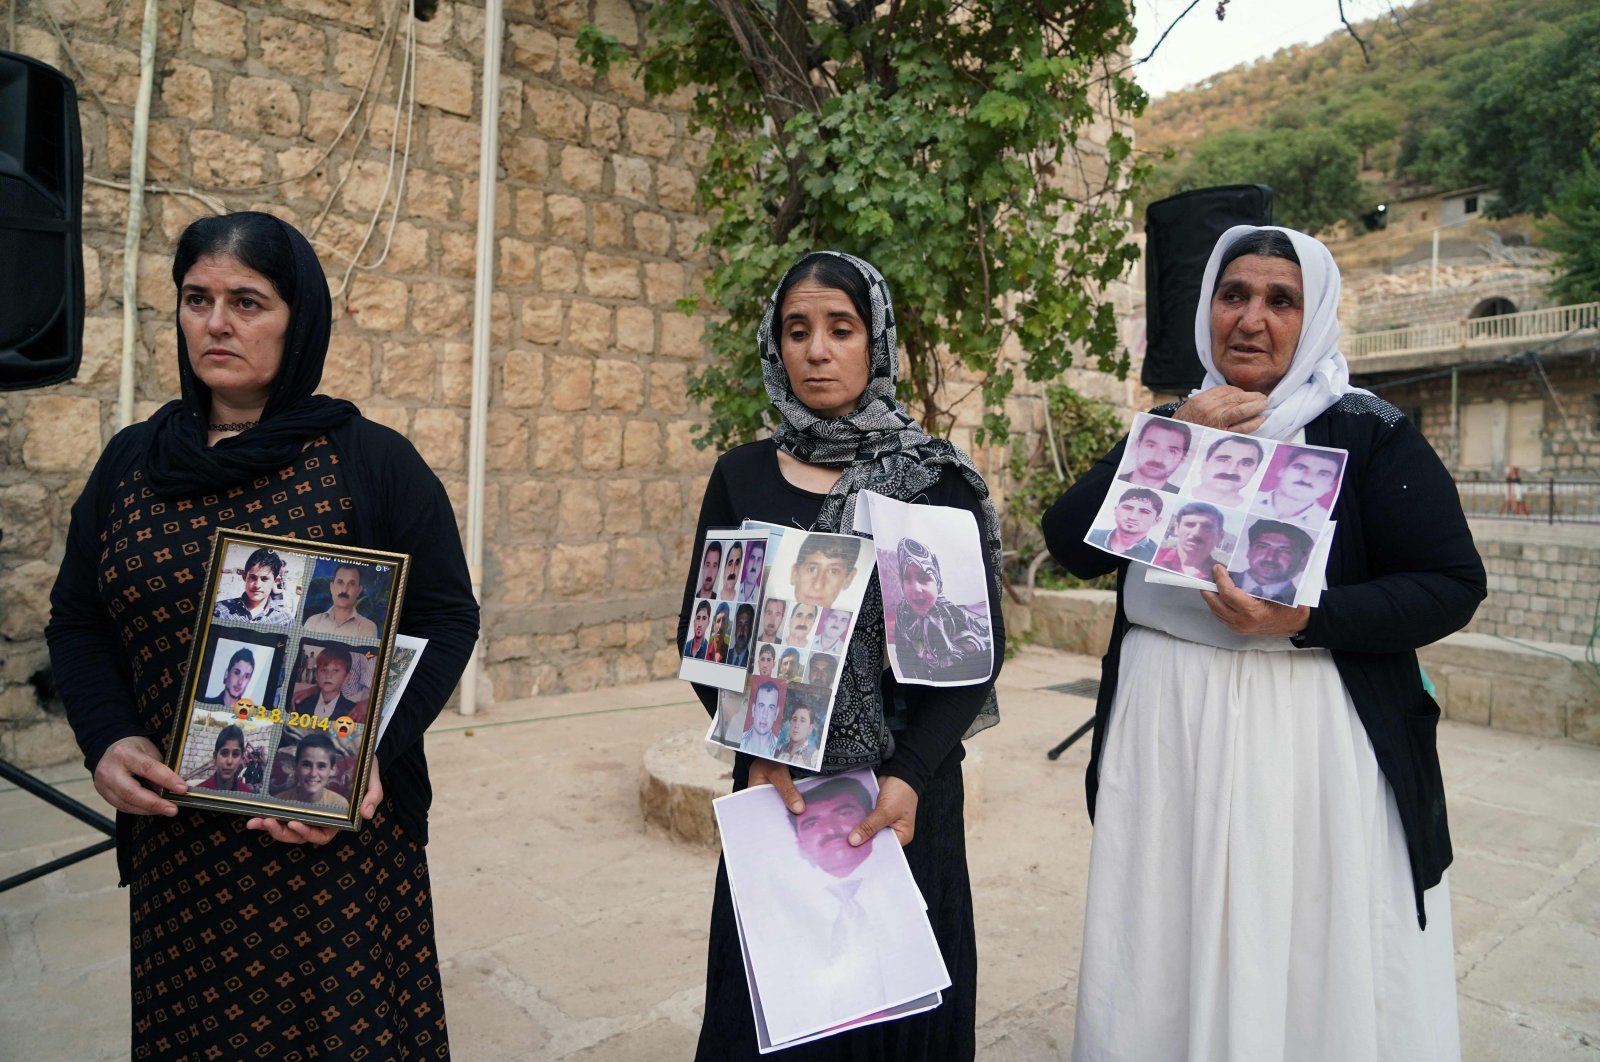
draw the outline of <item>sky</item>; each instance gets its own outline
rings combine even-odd
[[[1319,42],[1333,32],[1343,32],[1337,0],[1228,0],[1225,22],[1215,19],[1216,0],[1200,0],[1166,38],[1150,61],[1134,68],[1136,80],[1153,97],[1190,85],[1214,74],[1267,55],[1290,44]],[[1137,60],[1149,53],[1162,33],[1184,10],[1190,0],[1135,0],[1136,37],[1130,54]],[[1392,10],[1407,7],[1413,0],[1344,0],[1345,13],[1355,25]]]

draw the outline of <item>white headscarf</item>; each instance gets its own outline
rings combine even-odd
[[[1254,434],[1273,439],[1288,439],[1346,394],[1370,394],[1349,384],[1349,365],[1338,348],[1340,329],[1337,313],[1342,279],[1330,251],[1321,241],[1299,231],[1275,226],[1238,225],[1224,232],[1215,246],[1203,274],[1195,327],[1196,349],[1207,376],[1193,394],[1228,383],[1215,367],[1211,349],[1211,301],[1224,255],[1235,242],[1260,231],[1276,231],[1288,237],[1299,257],[1305,303],[1302,327],[1296,352],[1285,375],[1269,394],[1266,421]]]

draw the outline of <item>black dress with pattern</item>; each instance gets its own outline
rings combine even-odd
[[[125,883],[130,886],[133,1059],[429,1059],[449,1057],[425,848],[400,822],[392,793],[358,833],[341,833],[325,846],[283,844],[245,826],[246,816],[184,808],[176,817],[122,816],[132,833],[122,846]],[[342,481],[339,454],[326,437],[313,441],[293,465],[242,486],[192,499],[164,500],[151,493],[138,469],[117,480],[111,512],[104,514],[98,587],[122,643],[143,723],[166,752],[185,682],[193,630],[215,530],[226,527],[328,542],[350,542],[353,501]]]

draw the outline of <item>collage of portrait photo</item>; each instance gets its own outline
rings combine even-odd
[[[325,554],[286,544],[272,545],[224,539],[219,551],[206,614],[201,620],[190,713],[181,722],[175,769],[210,806],[238,802],[240,812],[295,817],[297,812],[349,814],[362,756],[368,752],[367,731],[384,648],[383,629],[396,604],[398,565]]]
[[[1329,517],[1342,483],[1347,453],[1343,450],[1270,440],[1198,426],[1143,413],[1135,420],[1117,477],[1085,541],[1101,549],[1215,588],[1214,566],[1222,563],[1235,585],[1252,596],[1287,604],[1315,604],[1322,585],[1327,543],[1334,529]]]
[[[753,655],[741,687],[745,699],[719,711],[707,736],[712,743],[813,769],[820,764],[830,709],[859,610],[872,572],[872,541],[855,536],[793,531],[783,535],[771,550],[765,590],[754,629]],[[742,722],[725,718],[727,709],[742,717]],[[780,742],[789,747],[781,757],[776,751]],[[799,739],[785,737],[793,731],[803,732]]]
[[[742,690],[752,664],[757,613],[765,583],[767,540],[766,532],[734,531],[710,531],[698,560],[698,578],[688,637],[681,648],[680,677],[724,690]]]

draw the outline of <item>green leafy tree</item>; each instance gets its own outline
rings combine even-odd
[[[1125,134],[1111,130],[1090,144],[1088,131],[1108,113],[1137,114],[1146,98],[1118,68],[1117,50],[1131,35],[1130,8],[1123,0],[829,0],[661,0],[650,8],[650,42],[636,58],[589,26],[578,46],[597,68],[630,61],[653,96],[692,88],[691,127],[710,142],[696,189],[709,223],[703,242],[714,262],[704,292],[723,315],[707,329],[712,362],[691,381],[691,394],[709,410],[698,444],[719,446],[750,437],[773,417],[761,384],[754,334],[766,299],[782,268],[805,252],[823,247],[850,250],[882,268],[893,289],[906,361],[905,393],[931,431],[947,431],[957,406],[977,394],[984,411],[982,438],[1003,442],[1009,432],[1003,406],[1020,370],[1031,380],[1053,379],[1080,353],[1104,371],[1126,372],[1106,287],[1137,257],[1127,227],[1127,200],[1144,173]],[[1002,354],[1009,339],[1021,349],[1020,359]]]
[[[1038,570],[1038,556],[1043,548],[1039,527],[1043,512],[1121,439],[1128,429],[1115,408],[1109,404],[1083,395],[1066,384],[1051,384],[1045,389],[1045,428],[1030,451],[1019,440],[1013,444],[1010,471],[1014,487],[1007,495],[1005,539],[1019,550],[1012,574],[1013,581],[1025,581],[1025,571]],[[1047,584],[1057,586],[1111,586],[1110,580],[1079,581],[1054,566],[1040,572]]]
[[[1312,233],[1367,210],[1372,196],[1359,179],[1357,149],[1337,133],[1323,128],[1254,131],[1228,131],[1201,141],[1190,159],[1176,170],[1162,189],[1164,195],[1216,185],[1236,183],[1263,183],[1274,189],[1274,221]]]
[[[1463,144],[1466,175],[1495,185],[1498,197],[1492,208],[1500,217],[1523,212],[1543,213],[1545,204],[1580,167],[1580,156],[1600,139],[1600,9],[1593,9],[1587,15],[1548,29],[1520,48],[1517,60],[1498,62],[1472,90],[1468,105],[1455,125]]]
[[[1365,103],[1345,111],[1335,122],[1334,130],[1340,137],[1360,151],[1360,165],[1363,170],[1370,168],[1370,155],[1374,148],[1394,140],[1399,133],[1399,122],[1393,113],[1385,107]]]
[[[1566,304],[1600,301],[1600,170],[1589,153],[1583,153],[1578,172],[1567,181],[1560,195],[1548,204],[1549,218],[1541,225],[1544,245],[1556,251],[1558,276],[1551,286],[1552,293]]]

